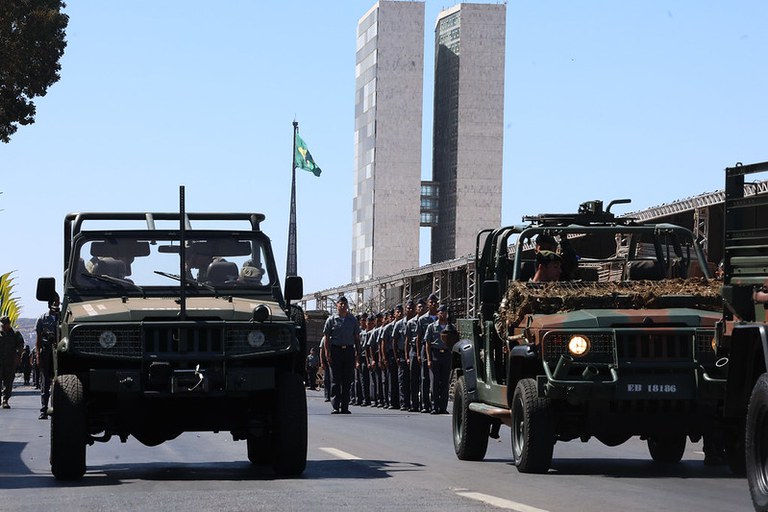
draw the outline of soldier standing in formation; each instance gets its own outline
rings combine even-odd
[[[410,375],[408,365],[408,355],[406,351],[406,325],[409,318],[413,316],[414,308],[414,304],[412,300],[406,302],[404,315],[395,324],[393,331],[395,355],[395,359],[397,364],[398,384],[398,393],[400,404],[400,410],[407,411],[411,409],[410,390]]]
[[[428,298],[427,303],[427,311],[418,318],[417,343],[421,364],[421,413],[430,413],[432,410],[432,402],[430,398],[431,379],[430,370],[427,364],[427,358],[426,349],[424,341],[427,328],[430,324],[434,323],[437,319],[438,298],[435,294],[431,294]]]
[[[355,381],[357,401],[354,403],[359,406],[366,406],[370,405],[370,395],[368,370],[367,344],[368,336],[370,331],[369,322],[373,321],[372,317],[362,313],[360,320],[361,331],[360,336],[360,363],[355,373]]]
[[[32,367],[31,366],[31,354],[30,350],[29,345],[25,345],[21,355],[20,367],[23,374],[24,385],[29,385]]]
[[[375,407],[384,407],[381,377],[380,344],[379,339],[383,324],[383,313],[377,313],[375,317],[375,324],[370,333],[367,342],[370,379],[370,390],[372,405]]]
[[[386,380],[387,388],[386,395],[388,399],[387,406],[390,409],[400,409],[399,387],[398,360],[396,356],[395,326],[402,317],[403,311],[402,304],[398,304],[394,309],[390,311],[389,322],[384,328],[382,345],[384,349],[386,364]]]
[[[312,347],[307,357],[306,363],[307,383],[307,387],[311,390],[316,390],[317,380],[317,374],[319,362],[319,358],[316,352],[314,347]]]
[[[441,334],[448,326],[448,309],[446,305],[440,305],[437,309],[437,320],[427,326],[424,338],[427,358],[427,365],[430,370],[431,382],[432,414],[447,414],[447,409],[451,363],[451,353]]]
[[[417,303],[415,311],[406,309],[406,311],[409,317],[406,323],[405,340],[408,363],[410,394],[410,412],[420,412],[420,406],[421,372],[419,348],[417,342],[418,318],[423,314],[426,305],[423,299],[419,299]]]
[[[48,301],[49,311],[37,319],[36,326],[36,352],[40,375],[41,385],[41,406],[39,419],[44,420],[48,419],[48,406],[54,371],[53,364],[53,354],[57,341],[60,302],[58,294]]]
[[[16,369],[24,344],[22,335],[12,329],[9,317],[4,316],[0,318],[0,379],[2,386],[2,409],[10,409],[9,401],[12,391]]]
[[[321,345],[320,362],[327,367],[326,374],[337,375],[326,388],[330,388],[335,413],[349,413],[348,405],[372,406],[414,412],[446,414],[451,372],[451,348],[458,336],[455,326],[450,324],[447,305],[440,305],[436,294],[431,294],[426,302],[408,300],[405,305],[399,304],[392,310],[385,313],[359,315],[357,319],[349,313],[347,300],[343,296],[337,303],[337,313],[327,320]],[[334,361],[339,355],[354,354],[352,364],[354,376],[349,378],[349,384],[345,390],[341,379],[343,375]],[[347,319],[357,328],[356,336],[345,331]],[[453,341],[449,341],[448,334],[453,334]]]
[[[359,325],[354,316],[349,313],[348,302],[346,297],[341,296],[336,303],[337,313],[327,319],[323,330],[325,341],[326,356],[331,368],[331,402],[333,409],[332,414],[350,414],[349,407],[349,394],[355,367],[359,365],[358,349],[360,340],[360,332]]]

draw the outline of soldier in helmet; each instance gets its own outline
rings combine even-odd
[[[0,378],[2,386],[2,409],[10,409],[9,400],[11,396],[16,367],[24,344],[22,335],[12,329],[9,317],[3,315],[0,319]]]
[[[39,419],[44,420],[48,419],[48,406],[52,381],[54,372],[53,363],[53,352],[57,341],[56,336],[59,319],[59,315],[60,301],[57,293],[53,298],[48,301],[49,311],[38,318],[36,325],[36,331],[37,337],[35,349],[40,372],[41,386],[41,406]]]
[[[560,255],[552,251],[543,250],[536,253],[536,271],[531,281],[536,282],[546,282],[557,281],[560,279],[562,271],[562,259]]]

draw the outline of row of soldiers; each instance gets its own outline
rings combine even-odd
[[[449,322],[449,312],[446,305],[441,305],[436,295],[432,294],[427,300],[407,301],[404,305],[398,304],[394,309],[376,314],[361,314],[354,317],[359,326],[359,343],[355,348],[355,363],[354,375],[349,390],[349,400],[352,405],[379,407],[406,411],[439,414],[447,414],[447,410],[451,364],[450,348],[457,336],[455,326]],[[345,412],[343,400],[335,396],[334,411],[339,407]],[[333,340],[333,319],[329,318],[327,335]],[[341,388],[331,385],[332,393],[341,393]],[[326,370],[335,365],[322,361]],[[344,386],[343,382],[336,382],[336,386]],[[327,352],[321,349],[321,357]]]

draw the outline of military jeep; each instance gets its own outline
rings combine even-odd
[[[259,228],[266,216],[256,213],[185,213],[182,205],[180,213],[72,213],[64,220],[64,269],[62,307],[54,354],[55,375],[52,391],[50,464],[56,479],[79,479],[86,471],[86,446],[116,436],[124,443],[130,435],[145,445],[155,446],[189,431],[229,431],[235,440],[247,440],[247,457],[253,464],[271,464],[277,475],[298,475],[305,469],[307,444],[307,410],[302,375],[306,342],[302,310],[289,302],[303,296],[301,277],[287,277],[283,294],[268,237]],[[55,295],[55,278],[41,278],[38,283],[37,300],[48,300]]]
[[[766,314],[768,274],[768,185],[768,161],[746,165],[738,164],[725,170],[725,215],[723,277],[722,293],[726,303],[717,333],[717,350],[728,369],[724,414],[730,428],[728,439],[734,439],[740,449],[729,453],[729,462],[738,474],[746,474],[755,510],[768,511],[768,381],[768,318]]]
[[[510,425],[512,454],[519,472],[543,473],[550,468],[555,442],[595,438],[610,446],[617,446],[635,435],[647,440],[652,460],[665,464],[680,461],[688,438],[697,441],[703,436],[719,434],[725,374],[716,364],[713,342],[716,321],[720,318],[719,286],[711,282],[702,251],[689,230],[672,224],[638,224],[634,219],[617,217],[610,212],[612,202],[604,212],[601,200],[582,204],[577,213],[523,217],[524,224],[482,231],[477,236],[475,318],[458,319],[460,339],[451,352],[457,377],[453,407],[453,436],[456,455],[463,460],[483,460],[490,435],[497,438],[500,424]],[[554,282],[534,282],[536,241],[541,234],[552,238],[562,259],[562,276]]]

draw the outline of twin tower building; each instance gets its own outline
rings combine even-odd
[[[500,225],[501,212],[506,5],[463,3],[440,12],[435,23],[432,164],[432,180],[422,181],[422,141],[425,11],[424,2],[380,0],[359,20],[357,31],[355,102],[355,192],[353,208],[352,275],[353,283],[389,275],[419,266],[419,227],[431,227],[431,264],[473,254],[478,230]]]

